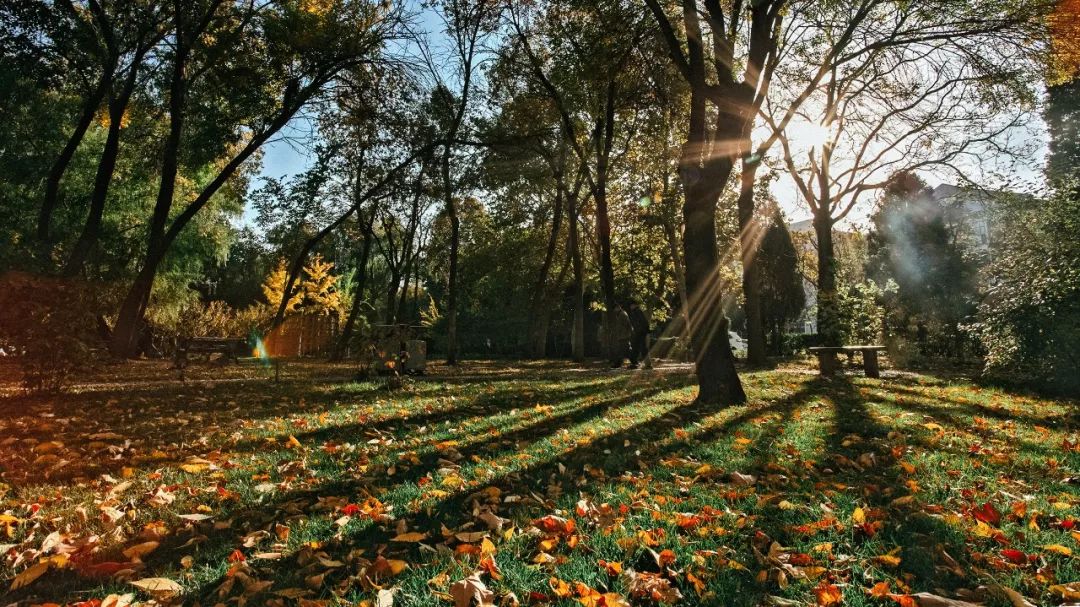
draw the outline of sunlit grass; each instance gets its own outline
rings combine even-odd
[[[496,595],[576,605],[579,594],[559,598],[559,582],[628,595],[628,579],[600,566],[600,560],[640,572],[663,572],[689,604],[755,605],[767,595],[812,601],[818,584],[834,584],[849,605],[887,604],[864,590],[885,581],[896,594],[1002,583],[1036,599],[1048,597],[1049,579],[1035,580],[1038,567],[1053,569],[1055,583],[1077,581],[1080,571],[1059,547],[1080,549],[1069,528],[1080,498],[1071,479],[1080,461],[1074,449],[1072,405],[920,376],[824,381],[794,370],[745,374],[750,405],[724,409],[697,407],[688,375],[555,373],[528,370],[458,381],[421,380],[389,393],[378,383],[261,382],[214,390],[165,389],[129,396],[114,394],[5,406],[6,428],[19,434],[2,446],[6,488],[0,510],[11,516],[5,586],[32,561],[49,532],[70,545],[97,535],[95,547],[11,595],[27,602],[74,600],[132,590],[123,581],[86,574],[102,563],[131,563],[123,551],[149,539],[160,543],[129,578],[166,577],[182,583],[186,598],[209,603],[243,595],[256,602],[297,596],[348,602],[374,599],[374,585],[395,589],[395,606],[445,603],[449,584],[478,569],[481,534],[489,539],[502,579],[484,578]],[[577,520],[576,536],[543,546],[531,522],[549,514]],[[363,579],[359,573],[378,557],[409,563],[402,571]],[[1001,565],[1004,546],[1039,557],[1031,566]],[[988,502],[1003,516],[986,531],[970,512]],[[575,511],[580,501],[617,513],[597,524]],[[508,520],[499,530],[483,524],[483,511]],[[425,533],[421,542],[393,541],[395,535]],[[782,547],[783,563],[768,555],[772,542]]]

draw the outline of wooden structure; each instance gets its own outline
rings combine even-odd
[[[204,354],[208,362],[211,354],[218,353],[222,355],[223,360],[237,362],[240,357],[251,355],[247,340],[240,338],[206,337],[177,338],[174,356],[174,368],[182,369],[187,366],[189,354]]]
[[[812,347],[807,349],[818,357],[820,375],[825,376],[831,376],[835,374],[839,365],[835,355],[843,353],[848,356],[849,362],[855,353],[861,353],[864,371],[867,377],[876,378],[880,377],[880,373],[877,352],[885,350],[885,346],[877,345],[852,345],[850,346],[826,347]]]
[[[326,354],[337,340],[339,328],[337,315],[331,314],[292,314],[285,317],[281,325],[277,326],[263,338],[265,354],[273,358],[284,357],[289,358],[296,357],[315,356]]]

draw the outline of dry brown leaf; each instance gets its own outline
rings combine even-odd
[[[981,603],[976,603],[943,597],[930,593],[923,592],[910,595],[917,601],[919,607],[981,607]]]
[[[480,579],[481,572],[478,571],[467,577],[452,584],[449,591],[454,601],[454,607],[470,607],[475,599],[476,607],[494,607],[494,595]]]
[[[180,594],[184,589],[177,583],[169,578],[145,578],[144,579],[130,582],[130,584],[151,595],[158,600],[166,600]]]

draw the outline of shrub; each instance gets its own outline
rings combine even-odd
[[[1080,238],[1080,189],[1074,184],[1064,184],[1047,200],[1020,199],[1004,202],[995,218],[1001,227],[989,271],[990,288],[979,307],[977,319],[970,328],[986,350],[984,371],[991,379],[1021,382],[1056,391],[1080,394]]]
[[[74,372],[91,367],[93,362],[92,349],[101,345],[96,328],[98,321],[94,311],[98,309],[94,288],[81,282],[41,277],[19,272],[7,272],[0,278],[0,346],[6,355],[14,357],[22,373],[22,384],[30,392],[56,391],[64,388]]]

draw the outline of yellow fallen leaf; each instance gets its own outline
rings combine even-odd
[[[1059,544],[1050,544],[1042,546],[1044,550],[1066,556],[1071,556],[1073,551],[1069,548]]]
[[[128,547],[128,548],[122,551],[123,555],[129,559],[136,560],[141,560],[142,557],[154,551],[158,547],[159,543],[156,541],[148,541]]]
[[[414,532],[410,532],[397,535],[391,540],[397,542],[420,542],[428,537],[427,533]]]
[[[862,524],[866,522],[865,511],[861,507],[857,507],[852,514],[852,522],[856,524]]]
[[[11,584],[9,590],[13,591],[26,586],[30,584],[50,569],[50,564],[47,560],[39,562],[16,575]]]

